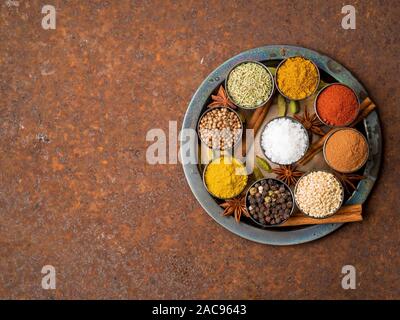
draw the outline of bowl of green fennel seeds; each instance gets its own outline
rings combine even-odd
[[[271,100],[275,89],[273,76],[266,66],[260,62],[252,61],[245,61],[237,64],[230,70],[226,78],[225,85],[226,91],[229,98],[236,106],[245,109],[255,109],[263,106]]]

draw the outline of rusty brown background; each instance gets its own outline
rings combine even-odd
[[[400,298],[399,185],[399,56],[400,48],[399,5],[397,1],[351,1],[357,10],[357,30],[342,30],[341,23],[343,1],[156,1],[0,1],[0,298],[144,298],[333,299]],[[215,223],[200,207],[187,185],[180,165],[146,165],[146,131],[156,127],[168,129],[168,120],[177,120],[180,125],[191,96],[206,76],[221,63],[244,50],[269,44],[288,44],[304,46],[325,53],[345,65],[361,80],[378,106],[385,142],[381,176],[365,206],[365,221],[348,225],[320,240],[299,246],[275,247],[257,244],[237,237]],[[350,263],[357,268],[357,290],[342,290],[341,285],[341,267]],[[57,270],[57,289],[46,291],[41,288],[41,267],[49,263]],[[57,30],[43,30],[41,9],[43,4],[55,4],[57,11]]]

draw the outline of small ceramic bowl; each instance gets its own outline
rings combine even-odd
[[[331,128],[336,127],[346,127],[353,123],[357,117],[360,111],[360,102],[358,97],[355,91],[349,86],[345,84],[341,83],[331,83],[320,90],[316,96],[314,100],[314,109],[315,113],[320,121],[325,125]],[[341,85],[350,89],[354,94],[357,100],[357,111],[356,116],[347,123],[342,125],[335,126],[327,123],[320,117],[317,106],[317,102],[320,95],[320,94],[328,88],[332,86],[333,85]]]
[[[323,147],[323,156],[325,161],[330,168],[338,172],[343,173],[352,173],[357,171],[363,167],[365,165],[369,158],[369,147],[368,142],[366,138],[362,133],[357,130],[353,128],[339,128],[334,130],[328,135],[328,136],[325,141]],[[351,130],[356,132],[361,136],[362,136],[367,146],[368,146],[367,153],[365,160],[356,168],[350,171],[341,171],[337,169],[332,166],[331,165],[327,159],[326,154],[326,146],[328,142],[328,141],[333,135],[334,134],[342,130]]]
[[[273,119],[266,123],[260,132],[261,132],[259,141],[261,150],[262,150],[264,156],[271,162],[277,165],[291,165],[297,162],[303,158],[307,152],[309,148],[310,144],[310,136],[307,130],[302,123],[301,123],[297,120],[291,117],[285,116],[280,116],[282,117],[277,117]],[[302,128],[308,139],[307,140],[307,146],[302,156],[297,160],[291,163],[278,163],[271,160],[268,156],[262,144],[262,137],[264,132],[269,124],[278,119],[283,119],[281,118],[285,118],[295,123],[298,123]]]
[[[274,78],[272,74],[268,68],[263,64],[257,61],[253,61],[249,60],[248,61],[244,61],[237,64],[231,68],[225,80],[225,85],[226,93],[230,101],[236,105],[236,106],[245,110],[253,110],[263,106],[272,99],[273,96],[275,91]],[[244,63],[254,63],[259,65],[263,67],[268,73],[270,77],[272,85],[272,89],[270,94],[266,100],[255,106],[250,108],[242,106],[236,103],[235,102],[232,98],[229,92],[228,87],[228,80],[232,71],[237,67],[242,64],[246,64]]]
[[[251,214],[250,214],[250,218],[255,224],[264,228],[267,227],[275,227],[280,225],[287,221],[290,218],[294,211],[295,205],[294,199],[294,195],[292,191],[288,185],[284,182],[281,180],[273,178],[264,178],[254,182],[249,188],[246,193],[245,204],[246,204],[246,208],[248,211],[250,213],[249,207],[250,205],[248,198],[250,194],[250,189],[256,184],[266,180],[272,180],[276,181],[284,186],[286,190],[290,191],[291,196],[292,198],[292,202],[293,204],[291,210],[287,219],[282,221],[278,224],[274,224],[272,225],[268,224],[264,224],[255,219]]]
[[[244,125],[242,119],[236,111],[231,108],[222,106],[220,107],[216,107],[206,110],[200,117],[197,124],[197,134],[201,142],[206,145],[209,149],[216,150],[225,151],[230,150],[235,148],[242,139]],[[200,130],[199,126],[201,121],[205,115],[213,110],[217,110],[215,109],[227,109],[235,114],[238,119],[239,119],[241,126],[240,132],[238,135],[237,139],[231,147],[227,148],[226,148],[222,150],[218,148],[210,148],[205,141],[203,141],[200,134]]]
[[[337,213],[340,208],[342,207],[344,200],[344,189],[342,184],[335,174],[326,170],[312,170],[306,173],[307,174],[302,175],[295,185],[293,193],[296,206],[299,210],[301,212],[305,215],[315,219],[324,219],[332,216]],[[320,171],[329,173],[333,175],[336,180],[339,184],[341,189],[341,200],[340,204],[336,210],[332,213],[326,216],[322,217],[315,217],[308,214],[303,211],[298,204],[296,197],[296,193],[299,183],[302,179],[308,175],[313,172],[318,172],[316,171]]]
[[[274,79],[275,81],[275,85],[279,93],[287,99],[289,100],[300,101],[304,100],[308,98],[317,92],[320,82],[320,74],[319,69],[315,63],[311,60],[302,56],[291,56],[281,61],[277,67]],[[282,92],[278,85],[278,80],[277,82],[279,68],[288,60],[292,58],[297,58],[295,57],[300,57],[311,62],[317,70],[318,78],[317,84],[313,92],[307,96],[303,98],[299,99],[295,99],[291,97],[288,96]]]
[[[248,176],[246,176],[246,184],[241,191],[231,197],[227,198],[222,198],[217,196],[210,191],[206,183],[205,176],[207,170],[209,166],[214,160],[219,159],[217,158],[212,160],[211,160],[204,168],[202,176],[203,184],[208,193],[214,197],[215,198],[222,200],[227,200],[232,199],[236,197],[242,193],[246,188],[248,181]],[[239,163],[243,165],[243,166],[245,169],[245,165],[235,157],[230,157]]]

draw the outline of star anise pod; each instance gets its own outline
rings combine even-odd
[[[296,170],[296,166],[292,165],[282,165],[277,168],[273,168],[271,171],[277,175],[277,179],[281,180],[290,186],[296,184],[297,180],[304,174],[304,172]]]
[[[350,174],[336,173],[337,176],[342,183],[348,193],[356,189],[356,185],[355,183],[362,180],[366,178],[365,176],[354,174]]]
[[[224,209],[223,215],[225,216],[234,215],[236,222],[240,222],[241,217],[243,213],[246,217],[249,217],[249,214],[246,208],[245,200],[245,196],[240,196],[235,198],[227,200],[223,204],[219,205]]]
[[[294,116],[297,120],[301,122],[306,129],[309,130],[314,133],[321,136],[325,135],[325,132],[320,128],[324,125],[323,124],[318,118],[316,114],[310,114],[307,110],[307,108],[304,108],[304,112],[303,116],[295,115]]]
[[[217,95],[211,95],[213,102],[208,105],[208,108],[218,107],[222,106],[227,107],[229,107],[233,109],[237,109],[237,108],[229,99],[227,95],[223,86],[221,85],[218,90],[218,91]]]

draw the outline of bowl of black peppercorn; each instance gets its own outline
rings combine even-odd
[[[279,225],[283,223],[290,218],[294,210],[294,198],[293,193],[287,184],[280,180],[271,178],[264,178],[266,179],[261,179],[253,183],[248,190],[246,194],[246,207],[253,222],[262,227],[271,227]]]

